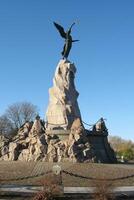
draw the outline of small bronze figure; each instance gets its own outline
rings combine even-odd
[[[72,40],[71,31],[72,27],[76,24],[74,22],[69,29],[70,30],[68,30],[65,32],[63,27],[60,25],[54,22],[55,27],[57,28],[60,34],[64,39],[65,37],[65,43],[63,49],[63,51],[61,53],[63,57],[63,60],[65,58],[66,60],[68,56],[72,46],[72,42],[80,41],[78,40]]]

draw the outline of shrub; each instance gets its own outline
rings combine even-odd
[[[47,176],[45,177],[47,178],[42,179],[40,182],[43,187],[43,190],[37,193],[35,197],[34,196],[33,200],[55,200],[55,196],[56,196],[62,193],[61,188],[61,178],[60,180],[59,176],[53,175],[49,176],[51,175]]]

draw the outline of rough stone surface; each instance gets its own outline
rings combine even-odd
[[[40,119],[41,118],[36,118],[33,124],[28,122],[24,126],[20,128],[17,135],[10,141],[3,143],[1,142],[2,145],[0,151],[0,160],[6,160],[10,161],[14,160],[27,161],[36,161],[41,160],[39,161],[58,162],[93,162],[112,163],[116,162],[116,157],[115,159],[114,153],[109,144],[107,138],[108,131],[105,125],[105,132],[104,129],[105,122],[101,120],[97,123],[103,123],[100,126],[99,131],[94,129],[90,132],[85,130],[82,123],[80,118],[75,119],[71,127],[68,137],[64,138],[58,137],[58,134],[48,134],[45,131],[45,126]],[[6,139],[0,138],[4,141]]]
[[[0,153],[1,157],[0,159],[3,160],[20,160],[29,161],[34,160],[32,161],[40,160],[43,158],[46,153],[47,149],[47,144],[45,140],[44,129],[45,131],[45,129],[42,122],[39,117],[36,117],[34,123],[26,122],[19,130],[17,135],[13,138],[11,142],[2,147]]]
[[[0,149],[9,143],[9,139],[3,135],[0,135]]]
[[[75,88],[74,81],[76,70],[75,66],[70,61],[64,60],[60,60],[60,61],[56,69],[55,75],[53,81],[53,87],[49,89],[49,96],[50,94],[49,105],[46,113],[47,123],[47,129],[57,129],[55,128],[61,129],[59,128],[66,129],[70,129],[75,118],[81,118],[80,112],[77,101],[78,95],[79,95]]]
[[[6,137],[2,135],[0,135],[0,157],[4,158],[2,159],[6,161],[7,159],[8,161],[8,157],[7,154],[9,150],[8,149],[9,139]]]
[[[50,95],[50,99],[49,104],[46,115],[48,121],[45,123],[41,120],[39,116],[36,116],[34,123],[30,122],[26,122],[19,130],[17,135],[10,141],[8,141],[4,138],[0,137],[0,160],[10,160],[31,161],[35,161],[64,162],[95,162],[112,163],[116,162],[116,159],[114,153],[109,144],[107,139],[108,131],[104,121],[102,117],[94,126],[92,130],[90,131],[85,130],[83,126],[79,109],[77,101],[78,93],[75,88],[74,81],[75,74],[76,70],[75,65],[66,60],[61,60],[58,65],[55,74],[53,81],[53,87],[49,91]]]

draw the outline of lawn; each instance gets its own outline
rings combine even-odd
[[[66,171],[70,173],[71,175],[63,173],[62,171],[62,181],[65,187],[66,186],[74,186],[78,187],[82,186],[83,187],[94,186],[96,179],[114,179],[122,177],[133,176],[131,177],[117,180],[113,181],[114,185],[122,186],[126,186],[133,185],[134,187],[134,165],[132,164],[104,164],[82,163],[58,163],[61,167],[61,169]],[[46,174],[45,176],[44,174],[51,170],[53,166],[58,164],[57,163],[39,162],[30,162],[12,161],[14,162],[8,161],[1,161],[0,164],[0,180],[1,184],[33,185],[40,185],[40,181],[46,177],[50,177],[51,173]],[[77,177],[73,175],[77,175],[82,177]],[[89,177],[87,178],[82,178],[84,177]]]

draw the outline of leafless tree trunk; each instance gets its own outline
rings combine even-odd
[[[10,120],[14,127],[14,128],[19,129],[26,121],[30,121],[34,120],[34,119],[38,112],[37,106],[33,105],[32,103],[26,102],[21,102],[19,103],[15,103],[9,106],[8,109],[7,109],[5,114],[7,118],[8,119]]]

